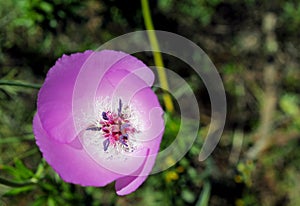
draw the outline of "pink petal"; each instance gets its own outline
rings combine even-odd
[[[123,175],[119,175],[101,167],[95,161],[89,157],[86,152],[82,149],[75,148],[70,145],[66,144],[62,144],[57,142],[48,136],[46,132],[43,128],[38,114],[36,114],[33,122],[34,130],[36,141],[45,159],[51,166],[65,181],[70,183],[79,184],[83,186],[102,186],[106,185],[110,183],[116,179],[121,177]],[[76,143],[78,148],[78,141],[77,143]]]
[[[111,96],[114,90],[114,86],[109,79],[109,73],[116,73],[114,76],[122,78],[124,74],[131,73],[137,71],[138,78],[146,85],[150,82],[152,82],[153,74],[149,68],[147,67],[140,61],[134,57],[124,53],[120,52],[106,50],[99,52],[94,52],[88,59],[81,68],[76,80],[73,93],[73,97],[72,104],[73,114],[75,122],[76,133],[80,132],[84,129],[85,125],[82,125],[80,121],[80,116],[83,112],[92,112],[91,108],[91,104],[99,97]]]
[[[143,139],[140,140],[146,142],[158,136],[164,129],[163,112],[160,105],[156,95],[141,79],[134,74],[125,72],[126,71],[109,71],[106,76],[109,83],[113,89],[109,89],[105,85],[101,84],[98,90],[99,95],[107,95],[114,99],[122,99],[122,101],[135,106],[135,107],[141,115],[141,122],[144,122],[145,126],[146,126],[143,132]]]
[[[126,195],[136,190],[146,179],[151,172],[154,165],[157,154],[158,153],[161,140],[164,129],[164,122],[162,116],[163,112],[158,102],[157,98],[154,94],[149,88],[146,88],[141,90],[135,94],[132,100],[134,102],[139,102],[139,104],[135,103],[139,108],[139,110],[143,111],[147,116],[147,121],[149,124],[147,128],[143,132],[142,130],[143,135],[142,139],[139,139],[145,147],[149,148],[149,152],[147,158],[144,163],[139,170],[129,176],[123,177],[117,180],[115,185],[116,189],[118,195]]]
[[[155,137],[156,141],[152,144],[157,144],[152,149],[151,147],[152,151],[150,151],[148,156],[143,165],[134,173],[130,176],[121,177],[120,179],[116,180],[116,182],[115,187],[118,195],[125,195],[129,194],[133,192],[139,187],[141,186],[143,182],[147,179],[148,175],[150,174],[155,162],[155,161],[159,147],[160,142],[162,134],[162,132],[156,139]]]
[[[127,71],[131,73],[133,73],[141,79],[149,86],[151,87],[153,85],[154,79],[154,75],[152,71],[141,61],[130,55],[128,55],[120,60],[114,65],[112,66],[111,71],[116,70]]]
[[[45,82],[38,95],[38,112],[43,126],[48,133],[49,137],[63,143],[67,143],[73,141],[81,130],[83,128],[77,128],[74,122],[74,116],[78,117],[83,110],[90,107],[90,103],[94,100],[99,83],[105,80],[106,71],[121,70],[125,69],[129,72],[135,72],[135,74],[147,84],[152,84],[154,77],[151,71],[139,60],[127,54],[120,52],[105,50],[106,51],[96,52],[88,51],[84,53],[79,53],[68,56],[65,55],[60,59],[56,63],[49,71]]]
[[[55,65],[48,71],[47,77],[43,86],[39,92],[37,106],[38,110],[38,114],[45,129],[48,133],[50,138],[52,138],[62,142],[69,142],[73,140],[76,136],[74,128],[72,113],[72,97],[74,85],[76,79],[81,66],[91,54],[93,51],[86,51],[88,52],[74,54],[70,56],[65,55],[57,61]]]
[[[146,143],[153,139],[157,139],[158,135],[162,133],[164,129],[163,111],[160,105],[157,97],[153,91],[142,81],[137,77],[131,73],[127,75],[121,80],[114,80],[119,83],[113,87],[115,87],[113,95],[117,97],[123,97],[126,101],[131,102],[128,104],[134,105],[137,110],[141,115],[141,121],[145,123],[145,127],[143,131],[142,130],[143,136],[140,140]],[[121,95],[125,93],[127,95]],[[159,147],[159,143],[158,145],[155,147]],[[134,82],[134,84],[131,83]]]
[[[149,108],[146,108],[149,110],[138,111],[144,115],[141,118],[140,122],[147,122],[147,130],[141,132],[143,137],[140,141],[144,144],[144,148],[150,148],[155,146],[155,151],[157,151],[159,147],[160,139],[156,137],[155,142],[151,140],[164,130],[163,129],[164,125],[162,117],[162,111],[156,96],[146,83],[133,73],[121,70],[108,71],[104,79],[100,84],[98,89],[97,96],[109,96],[113,99],[121,99],[125,103],[129,102],[133,99],[135,99],[135,103],[140,105],[147,104]],[[126,163],[121,159],[112,159],[108,162],[104,157],[106,155],[101,153],[105,152],[100,150],[97,146],[85,141],[87,138],[82,138],[81,140],[87,153],[100,165],[105,168],[120,174],[127,175],[132,173],[141,167],[141,166],[147,157],[145,149],[126,155]],[[154,112],[156,107],[157,112],[152,114],[153,110]],[[158,143],[153,146],[153,142]],[[154,118],[150,119],[151,114]],[[146,95],[148,98],[143,99]],[[156,123],[151,124],[152,121]],[[152,133],[149,133],[150,129]],[[154,134],[155,136],[149,136]]]
[[[137,189],[146,179],[151,172],[153,168],[160,144],[163,133],[163,128],[161,124],[164,121],[159,120],[158,123],[154,122],[153,123],[151,127],[150,127],[148,131],[156,130],[156,132],[161,132],[156,137],[149,141],[143,143],[148,149],[149,147],[149,153],[145,162],[140,168],[139,170],[134,173],[130,176],[126,176],[121,178],[117,180],[116,181],[115,187],[118,195],[125,195],[129,194]],[[151,118],[153,122],[154,116],[157,118],[157,115],[151,115]]]
[[[146,142],[151,140],[157,138],[159,134],[161,134],[164,129],[163,111],[159,103],[156,95],[152,92],[150,88],[144,88],[144,89],[137,92],[131,100],[132,104],[136,105],[137,110],[142,112],[143,116],[144,116],[143,121],[147,122],[145,123],[146,127],[145,127],[143,132],[144,134],[143,139],[140,140]]]
[[[116,184],[117,193],[121,195],[128,194],[138,188],[145,180],[152,170],[159,147],[164,127],[161,108],[156,96],[149,87],[153,84],[154,76],[150,69],[145,66],[142,62],[124,52],[108,51],[95,52],[89,51],[68,56],[63,56],[48,73],[45,83],[40,91],[38,98],[38,112],[35,117],[33,125],[37,143],[41,150],[45,159],[57,172],[65,181],[86,186],[103,186],[117,179]],[[121,99],[126,103],[133,104],[142,116],[141,121],[146,122],[147,127],[142,131],[143,135],[141,139],[145,148],[135,152],[127,157],[126,163],[118,161],[111,161],[95,158],[94,154],[88,153],[89,149],[79,141],[78,134],[84,130],[80,124],[80,119],[84,112],[92,112],[91,106],[94,102],[100,96],[104,97],[109,96],[112,98]]]
[[[149,153],[149,149],[146,147],[142,148],[130,153],[125,153],[121,155],[110,154],[104,153],[106,152],[101,149],[99,149],[99,145],[95,144],[90,144],[84,140],[86,139],[84,138],[83,137],[81,141],[86,152],[97,164],[101,166],[101,167],[120,175],[125,176],[129,175],[136,172],[143,164],[144,163],[148,153]]]

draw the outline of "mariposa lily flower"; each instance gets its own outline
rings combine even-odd
[[[73,54],[69,56],[63,55],[49,71],[43,85],[38,94],[37,111],[33,121],[33,129],[37,144],[45,159],[64,181],[85,186],[93,186],[102,187],[114,181],[117,195],[126,195],[136,190],[145,180],[153,168],[164,130],[163,111],[158,101],[157,97],[151,89],[154,80],[154,76],[151,70],[139,60],[128,54],[118,51],[104,50],[102,51],[89,51]]]

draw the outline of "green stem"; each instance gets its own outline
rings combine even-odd
[[[40,89],[41,87],[41,85],[39,84],[34,84],[18,81],[4,80],[0,80],[0,87],[1,85],[8,86],[15,86],[29,88],[36,89]]]
[[[8,180],[5,179],[0,177],[0,184],[1,184],[11,187],[21,187],[26,186],[33,185],[36,183],[32,182],[23,182],[21,183]]]
[[[157,39],[152,21],[148,0],[141,0],[142,10],[145,26],[147,30],[148,37],[152,48],[152,52],[154,57],[154,61],[157,69],[159,79],[162,89],[169,91],[169,87],[167,79],[165,69],[164,71],[164,66],[159,46]],[[163,100],[167,111],[171,113],[175,110],[174,109],[173,103],[171,97],[168,93],[164,93],[163,96]]]
[[[196,204],[196,206],[208,206],[209,204],[210,195],[211,191],[211,186],[210,182],[206,181],[204,181],[203,188],[203,189],[198,200]]]

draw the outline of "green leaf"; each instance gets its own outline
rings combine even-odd
[[[2,196],[10,190],[12,189],[12,187],[2,184],[0,184],[0,198]]]
[[[44,2],[40,2],[39,6],[41,9],[42,10],[46,13],[50,13],[53,12],[53,7],[50,3],[43,1]]]
[[[19,194],[28,192],[34,189],[34,186],[32,185],[26,185],[28,186],[18,187],[20,188],[15,188],[11,189],[4,194],[7,195],[13,195],[11,196],[17,195]]]
[[[33,204],[31,205],[34,206],[42,206],[46,205],[47,199],[47,197],[43,195],[44,196],[40,196],[36,199],[35,200]]]
[[[49,206],[56,206],[55,201],[53,198],[54,197],[48,197],[47,204]]]
[[[1,171],[6,172],[11,175],[14,176],[14,169],[15,171],[14,167],[6,165],[0,165],[0,167]]]
[[[20,179],[25,180],[30,178],[35,175],[34,174],[31,170],[26,167],[20,159],[15,159],[15,166],[16,170],[19,175]]]

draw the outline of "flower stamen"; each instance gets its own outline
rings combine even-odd
[[[106,152],[110,146],[118,149],[122,148],[121,149],[127,152],[129,151],[133,151],[132,138],[134,134],[138,132],[131,123],[129,119],[129,115],[122,111],[123,104],[120,98],[119,101],[117,110],[116,112],[112,111],[102,111],[101,115],[101,119],[97,121],[96,125],[92,125],[85,130],[95,131],[97,132],[101,131],[101,135],[100,138],[104,138],[103,145],[103,150]],[[126,106],[124,109],[126,110]]]

